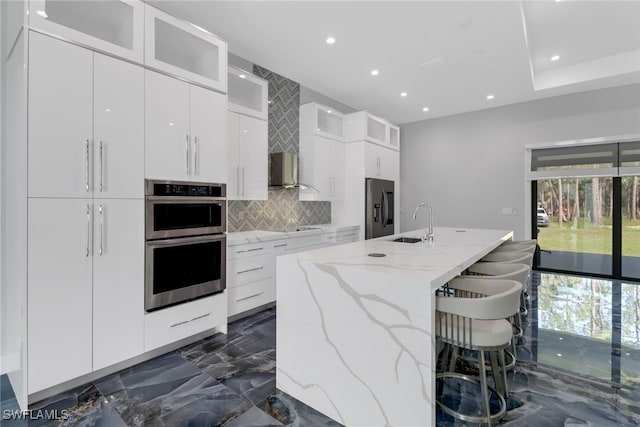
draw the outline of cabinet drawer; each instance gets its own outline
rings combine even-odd
[[[323,238],[322,234],[315,234],[315,235],[303,237],[299,237],[290,239],[286,248],[286,254],[293,253],[303,251],[315,246],[322,245]]]
[[[275,301],[275,284],[273,278],[267,278],[259,281],[228,289],[228,315],[231,316],[271,302]]]
[[[267,278],[272,277],[274,265],[274,258],[272,254],[254,256],[231,260],[228,261],[227,284],[229,288]]]
[[[233,246],[228,247],[227,254],[228,259],[235,259],[245,257],[258,255],[270,253],[273,251],[271,243],[262,242],[260,243],[256,243]]]
[[[337,243],[345,243],[358,241],[359,235],[359,231],[357,230],[350,230],[348,231],[342,231],[337,233]]]
[[[219,293],[212,296],[185,303],[150,313],[145,315],[145,337],[144,350],[148,351],[177,341],[207,330],[226,324],[227,315],[226,302],[226,293]]]

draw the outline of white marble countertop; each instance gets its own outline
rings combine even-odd
[[[434,245],[418,243],[407,243],[393,242],[392,240],[399,237],[421,237],[424,231],[418,230],[395,235],[314,250],[292,255],[297,258],[316,263],[341,267],[348,267],[372,273],[388,274],[419,279],[431,284],[433,289],[437,289],[457,274],[500,245],[502,241],[511,239],[513,232],[504,230],[450,228],[436,227]],[[371,253],[384,254],[384,257],[371,257]]]
[[[421,237],[422,230],[277,257],[277,300],[278,320],[276,324],[278,363],[276,367],[276,387],[345,426],[427,426],[436,424],[436,343],[434,290],[511,237],[512,231],[450,228],[435,228],[435,245],[391,242],[396,237]],[[382,253],[384,257],[369,257],[369,253]]]
[[[358,229],[359,225],[335,224],[316,224],[304,226],[291,226],[291,231],[281,230],[277,231],[271,230],[256,230],[236,232],[227,232],[227,246],[233,246],[243,244],[270,241],[283,239],[300,237],[331,232],[354,230]],[[297,227],[306,229],[302,231],[294,231]]]

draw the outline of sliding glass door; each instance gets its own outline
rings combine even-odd
[[[640,279],[640,177],[637,175],[633,176],[626,176],[621,178],[621,237],[621,276],[627,278]]]
[[[564,178],[541,180],[537,182],[538,205],[536,211],[538,233],[537,238],[541,250],[538,267],[545,269],[611,276],[612,266],[613,179],[609,177],[589,177],[587,178]]]
[[[640,280],[640,141],[599,144],[579,144],[530,150],[530,176],[532,184],[532,235],[538,239],[540,250],[536,260],[536,267],[543,270],[574,273],[621,279]]]

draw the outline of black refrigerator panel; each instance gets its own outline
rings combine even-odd
[[[365,239],[370,239],[394,234],[394,182],[392,181],[370,178],[366,178],[365,183],[365,192],[366,196],[365,205]]]

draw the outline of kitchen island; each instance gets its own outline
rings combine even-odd
[[[435,228],[435,244],[393,242],[398,237],[421,237],[423,230],[279,257],[277,261],[277,359],[276,376],[277,388],[346,426],[435,426],[435,290],[444,284],[512,236],[512,232],[503,230]]]

